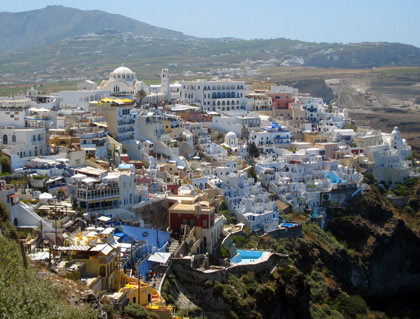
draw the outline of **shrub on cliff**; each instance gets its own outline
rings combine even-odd
[[[128,318],[137,319],[156,319],[160,318],[157,315],[141,306],[133,303],[130,303],[124,308],[123,313],[124,315],[130,317]]]
[[[357,295],[350,295],[352,296],[342,294],[337,297],[333,307],[342,314],[346,318],[355,318],[362,315],[366,315],[368,312],[367,306],[365,300],[361,297]]]

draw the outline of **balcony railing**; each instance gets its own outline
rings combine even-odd
[[[134,119],[130,119],[128,120],[122,120],[118,121],[118,125],[123,125],[134,124],[135,122],[135,120]]]
[[[79,188],[76,191],[76,195],[75,197],[82,200],[99,199],[104,199],[109,198],[116,197],[120,195],[120,192],[119,187],[101,187],[103,188],[98,188],[90,190],[89,189]]]

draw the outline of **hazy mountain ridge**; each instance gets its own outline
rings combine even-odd
[[[342,50],[331,52],[317,54],[313,56],[306,61],[306,65],[326,68],[334,67],[341,68],[366,68],[384,66],[420,66],[420,48],[409,45],[398,43],[388,43],[382,42],[380,43],[368,43],[350,44],[343,47]]]
[[[0,12],[0,53],[16,52],[25,49],[38,47],[54,43],[67,38],[95,32],[105,29],[113,29],[123,32],[132,32],[139,35],[163,38],[185,38],[186,36],[179,32],[156,27],[150,25],[139,21],[116,14],[112,14],[97,10],[91,11],[82,10],[58,6],[49,6],[42,9],[16,13]]]
[[[231,38],[212,39],[191,37],[175,31],[159,28],[119,15],[106,13],[101,11],[86,11],[58,6],[51,6],[43,9],[18,13],[0,13],[0,76],[3,84],[68,80],[77,80],[81,78],[101,79],[118,64],[124,63],[145,78],[157,78],[162,67],[170,67],[172,75],[184,77],[184,71],[202,72],[214,75],[214,70],[235,68],[250,71],[251,76],[255,75],[253,71],[282,66],[304,66],[328,68],[366,68],[386,66],[420,66],[420,48],[398,43],[359,43],[349,44],[327,43],[312,43],[281,38],[262,40],[246,40]],[[11,53],[1,54],[7,51]]]

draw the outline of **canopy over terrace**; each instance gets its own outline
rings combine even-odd
[[[95,179],[90,177],[88,177],[86,178],[81,181],[87,184],[91,184],[92,183],[97,182],[99,181]]]
[[[171,253],[161,252],[156,252],[148,258],[148,261],[153,262],[154,262],[162,264],[166,264],[168,261],[171,255]]]
[[[98,218],[96,219],[98,220],[106,223],[107,222],[108,222],[113,218],[105,216],[101,216]]]
[[[86,178],[87,178],[87,176],[83,174],[78,173],[74,175],[71,177],[71,178],[75,180],[82,180]]]
[[[52,195],[48,193],[43,193],[39,195],[39,200],[48,200],[53,198],[53,195]]]

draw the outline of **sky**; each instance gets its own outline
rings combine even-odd
[[[182,32],[189,35],[200,37],[233,37],[245,39],[274,38],[282,37],[292,39],[315,42],[338,42],[343,43],[369,41],[381,41],[407,43],[420,47],[420,0],[287,0],[185,0],[120,0],[114,1],[100,0],[63,0],[59,1],[29,0],[1,1],[0,11],[17,12],[39,9],[49,5],[61,5],[86,10],[100,10],[112,13],[117,13],[152,25]]]

